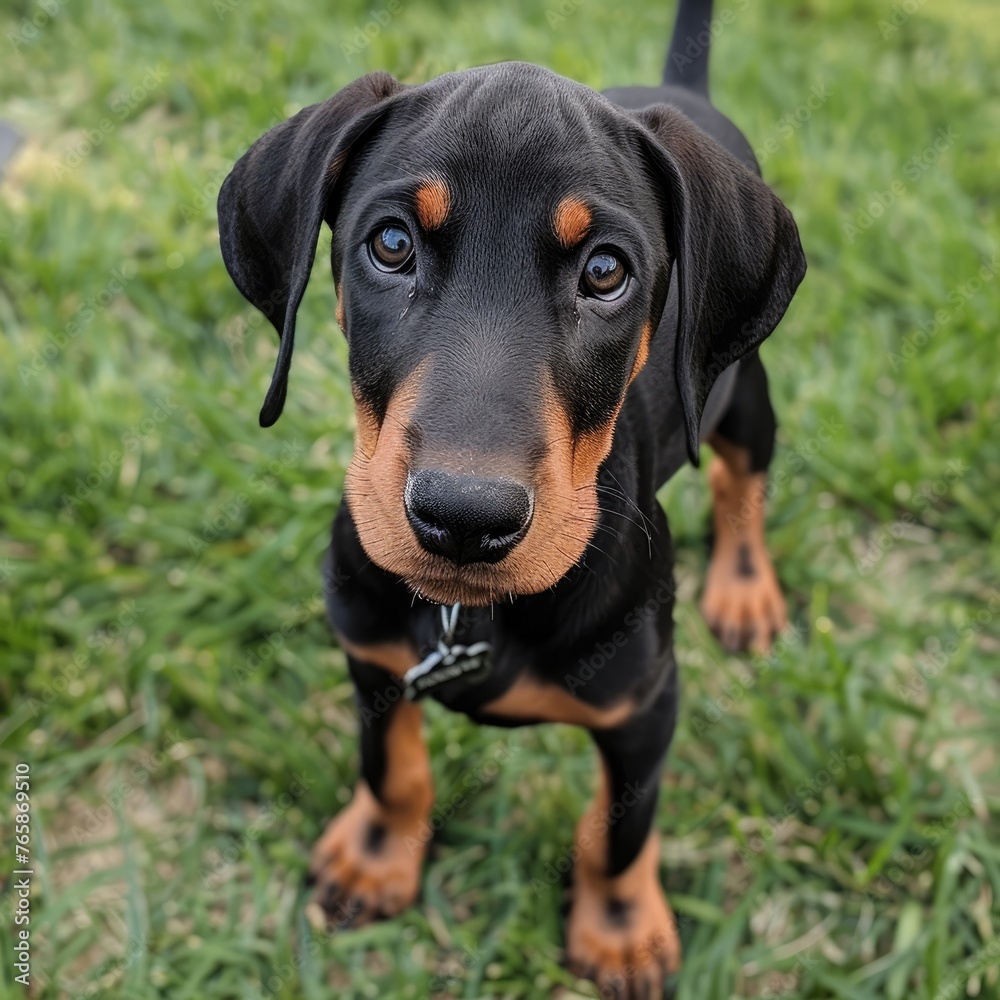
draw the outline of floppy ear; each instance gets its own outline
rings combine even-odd
[[[659,175],[665,180],[668,197],[668,240],[679,284],[679,314],[675,359],[677,384],[686,422],[688,450],[692,463],[698,465],[700,419],[712,385],[727,367],[758,346],[778,324],[805,272],[806,262],[794,220],[788,210],[760,178],[674,108],[661,106],[641,111],[636,117],[647,127],[646,142]]]
[[[388,99],[405,88],[387,73],[377,72],[360,78],[323,103],[307,107],[260,138],[237,163],[221,187],[218,200],[220,246],[227,269],[240,292],[269,318],[280,336],[278,358],[260,417],[261,426],[271,426],[283,410],[294,341],[295,317],[313,265],[320,228],[338,178],[352,146],[385,112]]]

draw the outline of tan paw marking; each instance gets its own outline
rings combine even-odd
[[[618,1000],[650,1000],[661,997],[664,979],[680,967],[681,949],[674,918],[664,897],[659,878],[659,837],[652,830],[638,854],[625,870],[614,876],[605,875],[609,856],[610,775],[605,764],[597,795],[577,826],[575,836],[576,861],[573,877],[573,900],[566,927],[566,961],[571,973],[595,981],[603,997]]]
[[[775,636],[788,625],[787,608],[764,539],[764,504],[767,474],[735,473],[726,459],[716,456],[710,465],[709,478],[712,491],[715,541],[700,609],[710,628],[728,650],[765,652],[770,648]]]
[[[395,704],[385,735],[385,774],[378,799],[364,780],[358,782],[351,803],[331,821],[313,849],[309,875],[316,885],[316,900],[333,926],[357,926],[377,919],[395,916],[414,901],[419,889],[421,869],[429,838],[428,818],[433,801],[433,790],[428,754],[421,735],[422,713],[420,707],[408,701]]]
[[[658,871],[658,837],[652,833],[639,856],[623,874],[614,878],[605,878],[591,871],[586,863],[579,863],[574,874],[574,898],[567,925],[567,965],[574,974],[593,980],[599,987],[602,997],[612,997],[616,1000],[643,1000],[661,996],[664,979],[680,968],[681,950],[674,918],[661,889]]]
[[[395,916],[412,904],[418,893],[422,863],[427,845],[414,828],[412,836],[393,822],[365,784],[360,781],[350,804],[331,821],[313,849],[310,873],[316,884],[316,900],[334,926],[358,926],[374,920]]]

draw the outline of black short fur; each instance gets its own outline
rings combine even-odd
[[[276,420],[285,402],[298,304],[306,287],[322,221],[333,226],[333,273],[344,289],[352,382],[359,399],[381,419],[399,383],[426,361],[412,452],[512,453],[528,471],[544,446],[537,403],[541,371],[550,373],[577,435],[608,422],[625,392],[610,453],[598,472],[601,522],[582,559],[549,590],[461,613],[460,635],[466,642],[488,637],[494,648],[493,673],[482,683],[454,681],[438,689],[439,701],[486,723],[517,724],[482,711],[525,672],[564,687],[590,705],[605,706],[631,694],[642,706],[625,727],[595,734],[613,779],[612,797],[631,781],[649,790],[612,835],[609,871],[622,871],[636,855],[652,823],[658,775],[676,717],[671,541],[655,491],[689,458],[697,463],[699,438],[714,430],[750,449],[759,468],[769,460],[775,426],[756,349],[778,323],[806,269],[792,216],[761,180],[748,141],[707,99],[707,53],[692,66],[665,74],[674,85],[613,89],[603,95],[537,67],[513,62],[447,74],[421,86],[405,87],[386,74],[370,74],[269,132],[241,159],[219,193],[222,254],[238,288],[270,317],[282,338],[274,378],[260,417],[265,427]],[[328,571],[330,621],[357,646],[408,637],[425,653],[438,638],[438,608],[413,594],[417,581],[399,579],[370,562],[346,504],[336,517]],[[400,217],[420,233],[410,206],[415,186],[428,175],[444,175],[455,190],[443,227],[418,236],[423,269],[411,282],[375,272],[363,248],[374,219]],[[578,299],[576,289],[586,255],[613,236],[637,276],[635,289],[615,308]],[[594,235],[569,251],[543,230],[555,201],[575,191],[593,205]],[[362,709],[400,685],[377,670],[351,660]],[[363,772],[379,795],[384,721],[362,731]],[[683,1],[674,45],[710,18],[711,4]],[[647,365],[625,393],[645,322],[655,329]],[[615,651],[593,670],[608,643]]]

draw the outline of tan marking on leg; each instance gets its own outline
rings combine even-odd
[[[701,609],[710,627],[727,649],[734,651],[749,649],[760,652],[768,650],[776,634],[787,625],[787,608],[766,546],[764,530],[767,473],[751,473],[749,452],[715,435],[709,440],[717,453],[709,467],[709,482],[713,497],[713,516],[715,539]]]
[[[590,705],[576,698],[564,689],[553,684],[542,683],[528,674],[522,674],[508,690],[496,700],[483,706],[480,711],[493,715],[543,722],[557,722],[577,725],[592,729],[609,728],[619,725],[626,721],[634,710],[636,704],[629,698],[606,707]]]
[[[402,677],[408,670],[419,662],[419,658],[413,645],[406,641],[390,642],[366,645],[357,645],[350,642],[338,633],[337,638],[342,649],[353,658],[377,667],[397,677]]]
[[[433,176],[423,181],[417,189],[414,196],[418,220],[425,231],[432,231],[441,227],[447,219],[450,210],[451,198],[449,188],[443,180]]]
[[[581,199],[575,196],[567,196],[559,204],[555,212],[553,220],[553,228],[556,236],[561,246],[566,249],[571,249],[581,242],[590,227],[592,220],[591,211]]]
[[[660,996],[665,977],[680,967],[680,946],[675,920],[663,894],[659,876],[659,838],[654,829],[631,865],[618,876],[606,876],[610,798],[610,781],[605,765],[601,789],[577,826],[575,841],[577,859],[574,871],[573,901],[567,924],[567,965],[575,974],[595,980],[604,995],[627,998]]]
[[[337,925],[356,926],[378,918],[394,916],[413,903],[418,893],[421,867],[431,835],[427,821],[433,802],[433,789],[428,754],[421,733],[422,712],[419,706],[401,700],[390,709],[393,713],[386,738],[386,775],[379,799],[362,779],[358,782],[351,803],[331,821],[313,849],[310,871],[317,883],[316,899],[329,921]]]

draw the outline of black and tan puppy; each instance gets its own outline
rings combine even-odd
[[[598,92],[532,65],[509,63],[450,73],[420,86],[403,86],[386,73],[371,73],[264,135],[237,164],[220,193],[219,216],[224,261],[241,292],[268,315],[280,334],[279,361],[259,420],[270,426],[284,407],[295,325],[324,219],[333,228],[332,265],[357,412],[356,444],[330,552],[329,617],[348,657],[361,708],[361,776],[352,802],[331,824],[315,848],[312,866],[322,906],[357,922],[397,913],[417,897],[422,857],[411,849],[433,804],[431,769],[421,735],[420,695],[426,693],[482,722],[506,726],[558,720],[589,728],[603,760],[601,790],[580,825],[566,948],[570,965],[621,995],[648,996],[680,959],[674,922],[660,887],[654,816],[660,767],[674,727],[678,683],[672,647],[672,548],[656,490],[709,439],[717,454],[711,469],[717,536],[702,609],[726,646],[766,648],[786,613],[763,538],[761,497],[776,426],[756,349],[777,325],[806,269],[795,223],[759,176],[749,144],[708,101],[706,31],[711,3],[683,0],[663,86]],[[608,653],[601,669],[585,667],[598,649]],[[656,616],[635,616],[642,604],[659,608]]]

